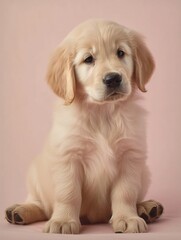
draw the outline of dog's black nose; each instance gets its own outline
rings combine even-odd
[[[103,82],[106,86],[110,88],[114,88],[119,87],[122,80],[122,78],[120,74],[112,72],[113,73],[108,73],[103,80]]]

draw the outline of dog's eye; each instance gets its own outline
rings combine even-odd
[[[118,48],[117,53],[118,58],[123,58],[125,54],[125,52],[120,49],[119,50]]]
[[[88,56],[88,57],[84,59],[84,63],[88,64],[92,64],[94,61],[94,59],[92,55]]]

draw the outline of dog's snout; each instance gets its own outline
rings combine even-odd
[[[106,86],[110,88],[114,88],[119,87],[122,80],[122,76],[120,74],[112,72],[113,73],[109,73],[104,77],[103,82]]]

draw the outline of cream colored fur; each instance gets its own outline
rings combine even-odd
[[[47,78],[50,85],[54,91],[60,98],[55,109],[53,125],[46,146],[38,158],[34,161],[30,170],[28,179],[29,191],[27,202],[39,206],[50,220],[46,223],[45,232],[78,233],[80,228],[80,219],[85,217],[92,223],[110,221],[115,232],[144,232],[148,229],[145,221],[137,215],[136,204],[143,200],[149,184],[149,174],[146,164],[145,112],[139,104],[139,89],[145,92],[145,85],[151,76],[154,66],[153,60],[150,53],[139,34],[115,23],[101,20],[92,20],[80,25],[68,35],[55,52],[50,62]],[[102,80],[108,72],[116,72],[122,75],[123,92],[113,96],[106,96],[106,87]],[[124,59],[119,59],[116,54],[118,47],[125,51]],[[84,59],[91,54],[95,60],[93,64],[85,64]]]

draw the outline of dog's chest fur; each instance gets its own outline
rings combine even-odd
[[[110,200],[111,188],[120,171],[121,165],[121,158],[124,151],[129,147],[125,141],[138,137],[138,133],[141,125],[139,113],[141,109],[131,105],[127,106],[124,104],[121,108],[121,104],[109,104],[106,106],[102,105],[90,108],[91,109],[84,109],[77,111],[73,108],[65,108],[65,112],[60,111],[61,115],[55,119],[59,119],[58,125],[62,127],[56,127],[53,136],[57,135],[62,137],[57,138],[57,146],[63,146],[59,150],[61,153],[62,149],[66,149],[70,152],[75,153],[75,161],[82,166],[83,172],[82,203],[81,216],[87,216],[91,222],[109,218],[111,213],[110,205]]]
[[[121,165],[121,156],[125,150],[125,146],[124,141],[129,137],[131,137],[133,129],[129,126],[130,116],[126,115],[126,112],[122,113],[118,107],[112,106],[110,105],[107,109],[103,106],[99,108],[99,111],[95,111],[92,108],[84,117],[84,122],[82,122],[80,127],[81,131],[82,143],[84,147],[83,154],[82,164],[84,169],[84,182],[83,189],[82,214],[87,216],[90,221],[94,223],[94,218],[100,220],[109,218],[111,213],[110,206],[110,201],[111,187],[116,179],[119,173]],[[83,191],[86,189],[86,192]],[[106,212],[106,216],[104,215]]]

